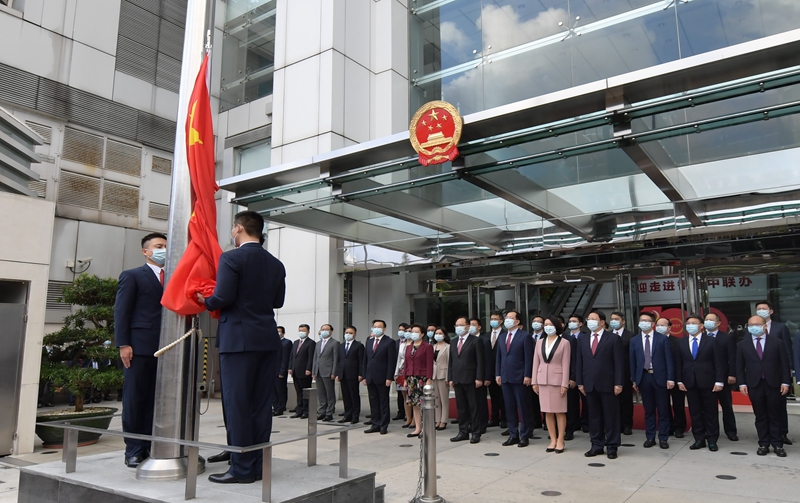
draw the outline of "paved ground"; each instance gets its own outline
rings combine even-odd
[[[682,439],[671,438],[669,450],[641,448],[645,436],[641,430],[623,438],[624,445],[615,461],[602,457],[589,459],[582,456],[589,446],[588,434],[577,433],[574,441],[568,442],[566,452],[559,455],[546,453],[547,433],[537,429],[535,440],[526,448],[500,446],[504,440],[498,428],[490,429],[479,444],[451,443],[455,424],[437,435],[439,494],[451,503],[504,502],[526,502],[532,499],[549,499],[541,495],[552,491],[555,502],[587,502],[707,503],[723,500],[727,503],[750,502],[800,502],[800,443],[786,448],[789,457],[781,459],[773,454],[763,457],[755,455],[757,446],[752,414],[744,407],[737,407],[740,442],[720,439],[720,452],[689,451],[690,435]],[[393,503],[407,502],[415,493],[419,466],[419,440],[406,438],[406,431],[397,420],[391,426],[388,435],[354,433],[350,440],[350,464],[352,468],[377,472],[377,481],[386,485],[386,502]],[[14,457],[0,458],[0,503],[15,502],[19,475],[16,466],[59,460],[61,451],[46,450],[38,445],[35,453]],[[201,419],[201,440],[225,443],[219,400],[211,400],[207,412]],[[323,437],[318,442],[318,464],[331,464],[338,461],[338,436]],[[276,438],[304,432],[305,421],[283,417],[275,419],[273,429]],[[97,445],[79,448],[79,456],[122,450],[122,441],[114,437],[103,437]],[[305,442],[275,447],[275,457],[297,461],[306,460]],[[790,429],[795,439],[800,440],[800,407],[790,407]],[[223,471],[227,466],[209,465],[207,473]],[[110,428],[120,429],[120,421],[116,418]],[[201,452],[205,457],[214,452]],[[119,463],[124,462],[119,452]]]

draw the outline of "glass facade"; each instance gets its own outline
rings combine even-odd
[[[412,8],[410,19],[411,70],[412,78],[410,106],[412,112],[428,101],[440,99],[450,102],[464,115],[537,96],[784,32],[800,27],[800,2],[792,0],[593,0],[418,0]]]
[[[222,48],[223,54],[221,60],[222,67],[220,95],[220,112],[225,111],[235,107],[272,94],[274,65],[276,0],[228,0]]]
[[[263,141],[237,148],[234,152],[234,170],[236,175],[250,173],[270,166],[271,148],[271,141],[268,139]]]

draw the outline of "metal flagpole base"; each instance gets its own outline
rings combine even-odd
[[[161,459],[148,458],[137,467],[136,476],[136,480],[153,480],[166,481],[179,480],[185,478],[187,473],[187,457],[181,457],[183,458]],[[205,472],[205,459],[199,456],[198,461],[198,474]]]
[[[415,503],[446,503],[444,499],[442,497],[438,496],[431,497],[431,498],[423,496],[420,496],[416,501]]]

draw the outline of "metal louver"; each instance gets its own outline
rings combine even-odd
[[[177,93],[179,90],[180,81],[181,61],[170,57],[163,53],[158,53],[158,59],[155,86],[172,91]]]
[[[158,45],[159,25],[160,20],[158,16],[159,7],[157,1],[149,0],[142,1],[135,5],[129,1],[123,0],[121,4],[118,35],[127,38],[152,49],[157,49]],[[147,11],[148,4],[155,4],[155,12],[149,9]]]
[[[41,198],[46,198],[46,188],[47,184],[46,180],[33,180],[28,182],[28,188],[33,191]]]
[[[70,304],[58,301],[63,298],[63,293],[62,288],[67,285],[71,285],[71,282],[50,280],[48,281],[46,297],[46,310],[56,310],[67,311],[71,310]]]
[[[58,195],[57,202],[61,204],[67,204],[96,210],[99,209],[101,180],[98,178],[72,173],[65,171],[61,171],[58,187]]]
[[[83,132],[72,128],[65,128],[62,152],[62,159],[94,167],[101,168],[103,165],[103,156],[104,138],[100,136]]]
[[[172,172],[172,160],[157,156],[152,156],[152,171],[155,172],[160,173],[171,176]]]
[[[106,145],[105,169],[138,177],[141,176],[142,150],[143,149],[108,139]]]
[[[44,139],[44,144],[50,144],[52,139],[52,127],[44,125],[29,121],[25,121],[26,125]]]
[[[148,216],[151,218],[163,220],[168,220],[169,214],[169,206],[165,204],[150,202],[148,210]]]
[[[105,180],[103,184],[103,193],[102,210],[122,215],[138,217],[139,191],[138,187],[112,182]]]

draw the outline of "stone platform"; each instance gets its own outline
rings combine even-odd
[[[124,466],[120,461],[123,456],[121,452],[113,452],[79,458],[76,471],[69,474],[65,473],[65,465],[60,462],[52,462],[21,468],[17,503],[148,503],[165,502],[178,503],[184,501],[185,484],[183,480],[166,482],[141,481],[135,480],[135,471]],[[375,473],[350,469],[348,479],[339,479],[337,466],[321,466],[307,467],[305,463],[273,458],[272,503],[382,503],[382,486],[376,492]],[[222,485],[208,482],[208,473],[223,472],[228,466],[220,464],[213,467],[198,477],[195,501],[245,503],[261,503],[261,483]]]

